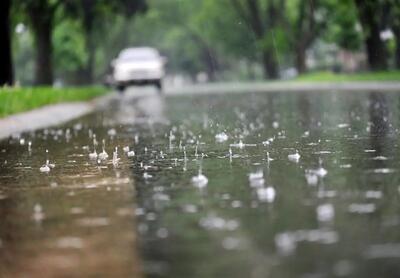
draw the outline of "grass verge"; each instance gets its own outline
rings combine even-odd
[[[325,82],[341,82],[362,81],[400,81],[400,71],[393,71],[375,72],[357,73],[351,74],[347,73],[338,73],[329,72],[323,71],[325,72],[317,72],[307,73],[300,76],[295,79],[295,81],[320,82],[318,81]]]
[[[106,94],[108,90],[103,87],[82,87],[60,88],[41,87],[23,88],[5,87],[0,89],[0,117],[4,117],[9,115],[34,109],[43,106],[63,102],[67,102],[84,101]]]

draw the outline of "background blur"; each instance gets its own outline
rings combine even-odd
[[[133,46],[153,46],[168,58],[166,82],[173,85],[192,82],[275,79],[280,78],[289,79],[308,71],[354,72],[395,70],[400,68],[400,0],[197,0],[14,0],[10,2],[9,19],[14,79],[18,85],[77,85],[103,81],[104,77],[110,69],[110,62],[122,48]]]

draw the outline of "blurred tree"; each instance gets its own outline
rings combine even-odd
[[[173,1],[154,0],[149,2],[149,9],[146,14],[135,19],[134,23],[127,23],[121,22],[122,28],[113,38],[114,44],[108,43],[104,45],[110,53],[114,52],[114,57],[121,48],[129,46],[150,46],[155,47],[160,50],[162,54],[168,56],[168,73],[188,77],[195,81],[198,73],[206,70],[205,62],[202,57],[201,52],[201,47],[193,39],[187,30],[186,25],[192,24],[192,19],[197,16],[194,13],[190,18],[174,20],[174,13],[178,18],[186,7],[177,6],[178,1]],[[197,1],[183,1],[189,5],[200,3]],[[186,22],[183,28],[181,22]],[[188,12],[183,15],[188,16]]]
[[[382,24],[382,20],[384,20],[384,10],[385,0],[355,0],[356,5],[358,10],[359,19],[363,29],[364,38],[365,42],[367,58],[369,65],[370,69],[374,71],[379,70],[386,70],[388,67],[387,52],[385,44],[381,38]]]
[[[87,63],[88,56],[86,52],[85,40],[80,22],[78,20],[68,19],[64,19],[57,23],[53,33],[54,57],[54,75],[61,81],[70,84],[82,84],[82,80],[86,81],[83,76],[82,71]]]
[[[35,55],[35,85],[52,85],[53,81],[53,61],[52,63],[53,56],[52,33],[54,25],[55,14],[62,2],[61,0],[16,0],[12,3],[16,4],[17,9],[25,14],[33,32],[34,37]]]
[[[235,10],[230,8],[230,0],[222,0],[218,1],[212,0],[204,0],[201,10],[200,8],[194,20],[194,23],[204,36],[215,49],[219,50],[219,60],[237,61],[246,60],[249,67],[252,62],[258,61],[259,53],[257,53],[256,41],[252,32],[248,32],[248,29],[243,22],[238,16]]]
[[[12,85],[13,83],[12,55],[11,54],[11,41],[10,28],[11,30],[10,18],[11,0],[2,0],[0,6],[0,37],[2,38],[2,42],[0,45],[0,86],[5,85]]]
[[[306,52],[310,47],[317,37],[319,37],[327,25],[327,1],[321,0],[299,0],[297,1],[290,1],[286,10],[286,14],[283,18],[286,28],[286,33],[293,48],[295,59],[295,66],[299,74],[306,72]]]
[[[284,7],[285,1],[269,0],[230,0],[231,5],[236,11],[238,15],[247,27],[249,31],[253,33],[255,38],[257,47],[261,53],[263,68],[264,66],[265,77],[271,79],[275,79],[279,76],[276,44],[274,31],[278,29],[284,15]]]
[[[360,50],[362,42],[362,35],[361,31],[359,27],[359,23],[357,15],[357,9],[353,0],[343,0],[339,1],[333,0],[329,0],[327,7],[329,10],[328,15],[327,28],[327,32],[322,38],[337,45],[341,48],[351,51],[355,51]]]
[[[152,7],[158,10],[158,18],[161,22],[162,33],[166,31],[167,26],[171,32],[180,33],[180,39],[186,38],[180,43],[188,43],[191,47],[190,54],[196,56],[196,60],[200,61],[200,65],[198,62],[190,62],[189,57],[183,53],[179,54],[186,56],[184,63],[189,70],[205,71],[210,81],[215,81],[219,65],[215,49],[210,41],[205,34],[205,29],[198,19],[199,14],[202,9],[204,2],[201,0],[193,0],[189,1],[179,0],[171,0],[167,1],[163,0],[155,0]],[[185,48],[188,52],[188,48],[178,44],[174,45],[179,49]],[[195,73],[190,71],[190,76],[194,77]],[[168,34],[164,37],[168,40],[169,35]]]
[[[127,18],[131,17],[138,12],[144,12],[147,8],[146,0],[137,0],[133,1],[127,0],[115,0],[111,1],[103,0],[69,0],[65,2],[65,9],[68,14],[80,20],[85,40],[85,45],[87,56],[87,62],[83,69],[81,69],[81,77],[85,83],[92,83],[93,79],[95,59],[96,41],[96,36],[100,36],[104,39],[102,32],[104,32],[104,22],[112,18],[110,17],[116,14],[121,14]]]
[[[31,85],[34,71],[36,84],[52,84],[53,72],[57,78],[69,84],[91,83],[95,79],[103,75],[110,61],[124,47],[146,45],[155,47],[169,57],[168,71],[197,80],[198,73],[205,72],[211,81],[228,76],[233,77],[261,78],[263,71],[266,78],[276,78],[280,68],[296,66],[299,73],[306,71],[306,54],[308,49],[316,49],[319,42],[326,46],[333,44],[350,51],[360,50],[364,40],[372,69],[386,69],[389,52],[380,36],[382,31],[390,27],[396,37],[387,44],[393,49],[396,41],[396,63],[400,67],[400,31],[399,0],[217,0],[112,0],[14,0],[12,14],[13,23],[23,22],[28,23],[27,31],[14,36],[13,43],[15,73],[19,81]],[[132,16],[145,10],[148,4],[149,8],[145,15],[138,17]],[[32,71],[33,63],[37,67]],[[3,6],[9,1],[3,1]],[[14,13],[20,14],[17,18]]]
[[[176,72],[182,72],[190,77],[192,81],[196,82],[197,74],[202,71],[206,71],[208,78],[212,81],[214,81],[216,77],[216,68],[208,61],[205,62],[202,55],[206,55],[202,50],[204,46],[199,46],[194,38],[184,30],[178,27],[170,31],[166,37],[162,47],[166,49],[169,56],[169,68]],[[210,57],[205,57],[206,59],[210,59]]]
[[[85,51],[87,56],[86,63],[78,70],[80,78],[89,84],[93,79],[94,58],[96,42],[95,41],[96,35],[100,36],[104,39],[101,33],[103,31],[104,21],[111,20],[111,16],[119,13],[128,17],[134,14],[138,11],[142,11],[146,8],[145,0],[137,0],[133,1],[125,0],[115,0],[113,1],[99,0],[16,0],[14,2],[17,10],[24,15],[31,27],[34,38],[35,60],[35,85],[51,85],[53,82],[53,59],[54,49],[52,37],[54,29],[63,24],[66,20],[65,15],[72,15],[80,19],[82,26],[81,32],[84,34],[85,44]],[[58,43],[65,50],[67,49]]]

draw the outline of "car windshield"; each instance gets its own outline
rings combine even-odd
[[[144,61],[155,60],[158,58],[158,54],[155,50],[149,49],[128,49],[121,52],[118,59],[120,60],[129,61],[135,60],[136,61]]]

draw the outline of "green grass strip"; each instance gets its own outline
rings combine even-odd
[[[64,102],[68,102],[85,101],[105,94],[109,91],[103,87],[78,87],[62,88],[40,87],[19,88],[17,87],[4,87],[0,89],[0,117],[4,117],[10,115],[30,110],[47,105]]]
[[[337,73],[322,71],[324,72],[314,72],[308,73],[301,75],[294,80],[296,81],[319,82],[340,82],[363,81],[400,81],[400,71],[392,71],[376,72],[358,73],[350,74],[352,73],[345,74],[347,73]]]

